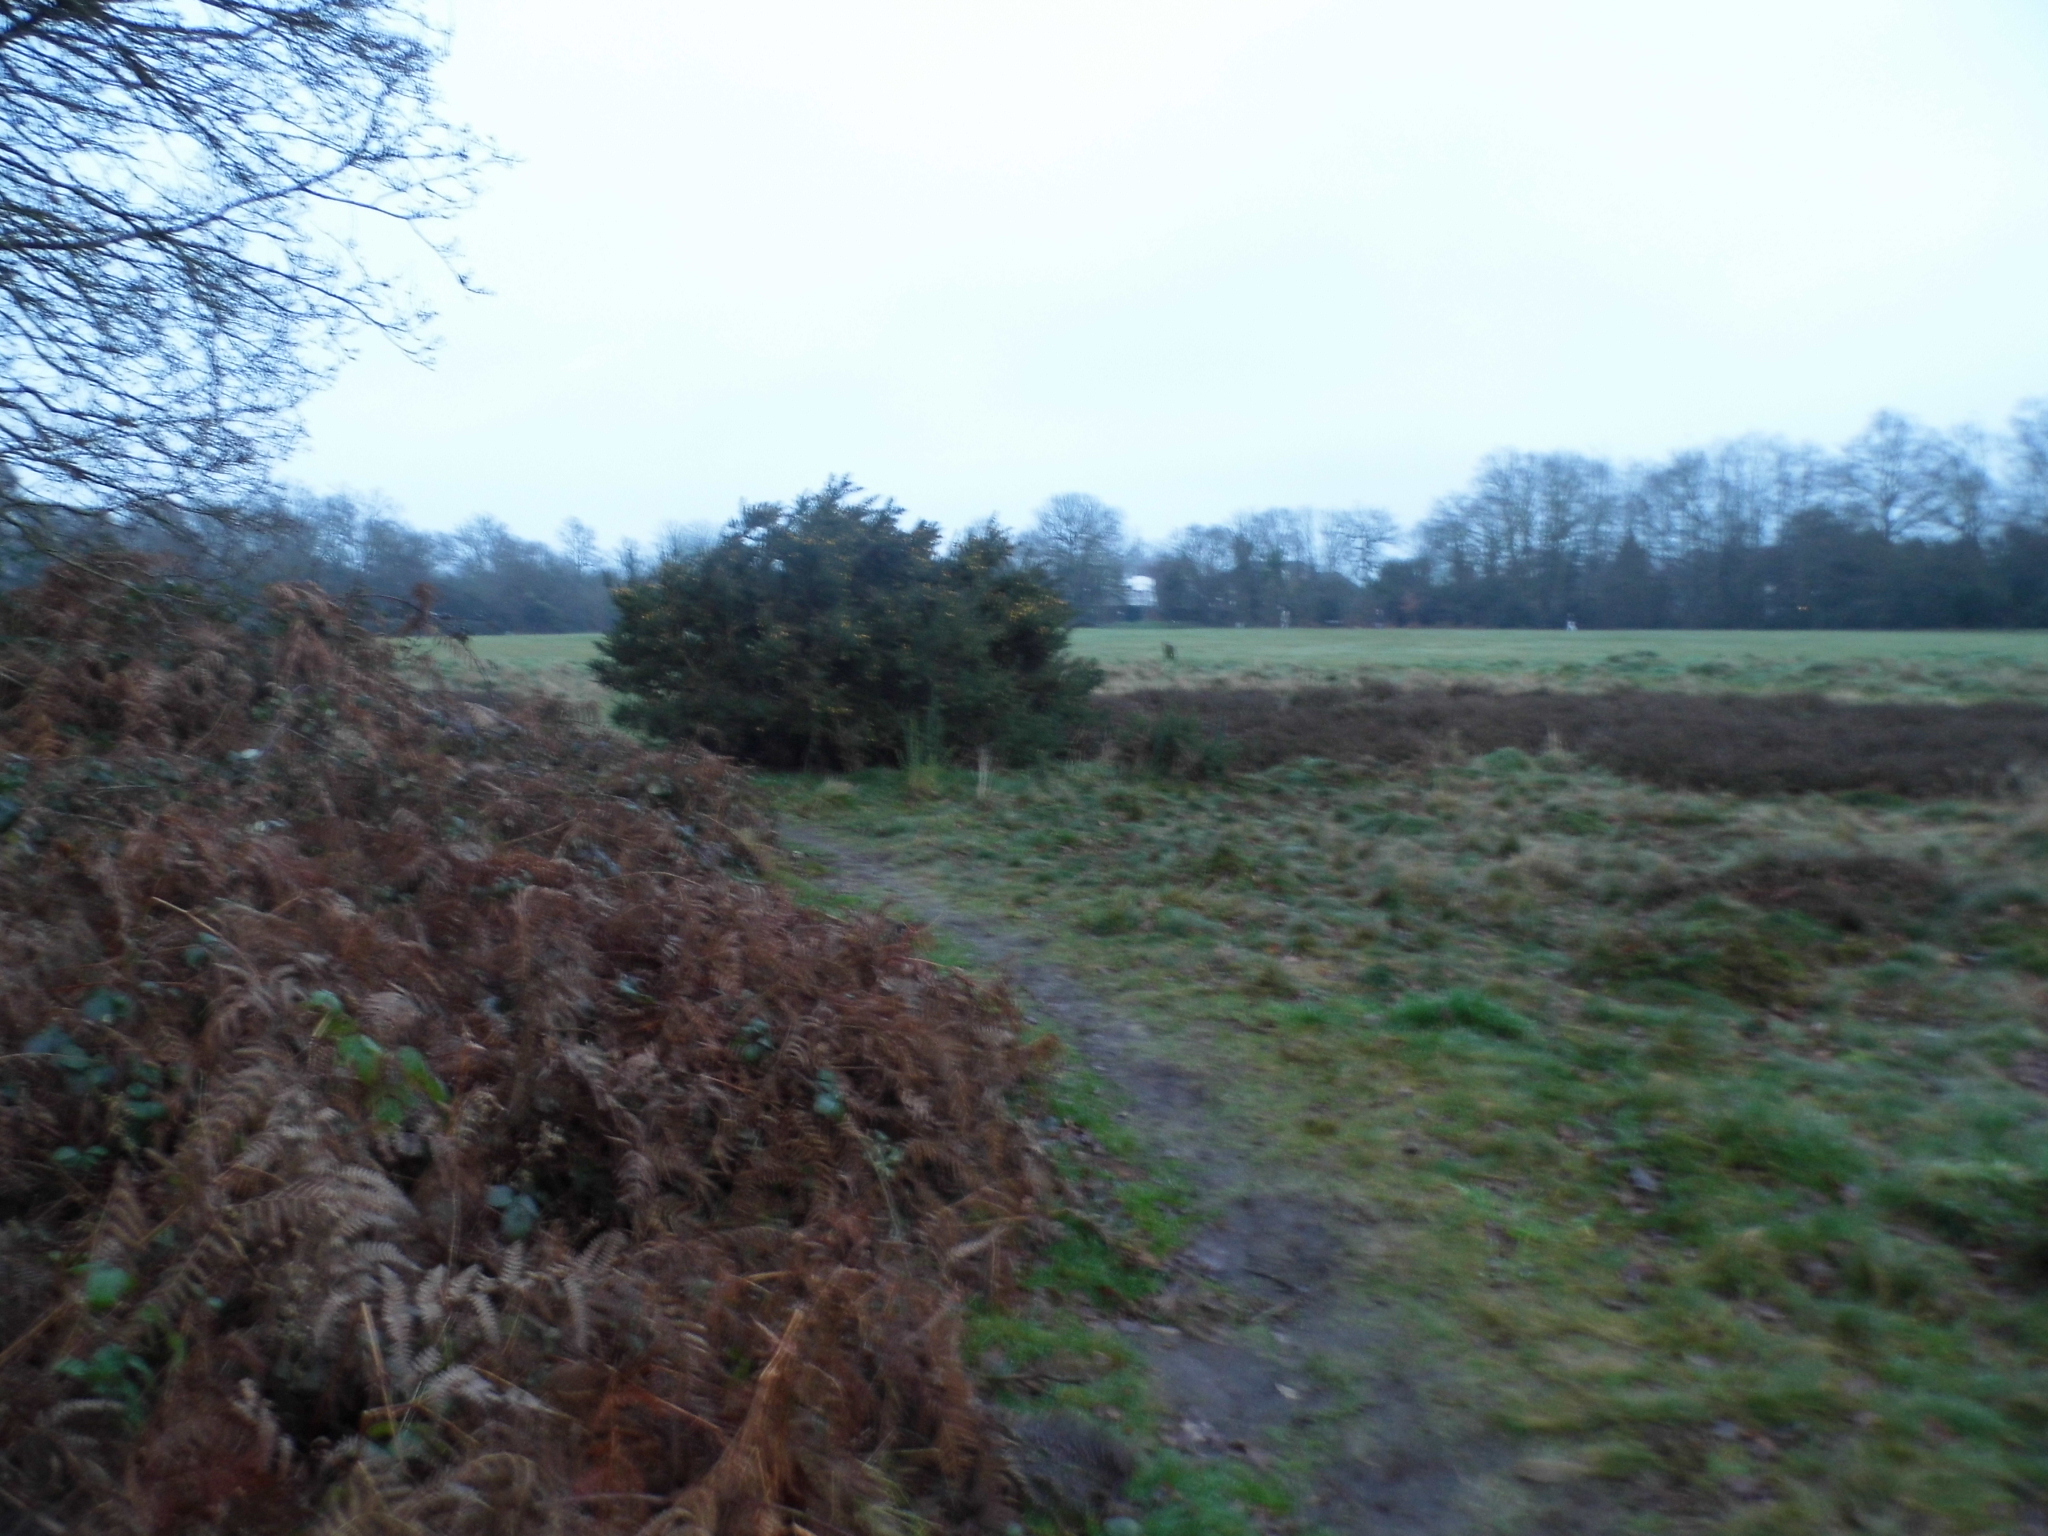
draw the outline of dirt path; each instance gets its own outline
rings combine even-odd
[[[850,893],[886,897],[909,916],[953,936],[1016,988],[1028,1014],[1057,1026],[1090,1066],[1129,1095],[1131,1121],[1149,1146],[1181,1162],[1218,1218],[1174,1260],[1183,1274],[1223,1289],[1226,1313],[1261,1321],[1173,1331],[1125,1322],[1150,1359],[1160,1396],[1179,1423],[1174,1439],[1193,1454],[1265,1456],[1306,1434],[1333,1447],[1304,1513],[1309,1527],[1382,1536],[1437,1536],[1495,1530],[1585,1529],[1504,1476],[1514,1448],[1498,1441],[1443,1431],[1431,1407],[1421,1363],[1387,1308],[1361,1293],[1349,1247],[1359,1237],[1360,1218],[1335,1210],[1226,1144],[1200,1076],[1166,1059],[1148,1029],[1097,998],[1069,972],[1045,959],[1041,942],[958,909],[927,881],[821,828],[785,822],[782,838],[826,866],[825,883]]]

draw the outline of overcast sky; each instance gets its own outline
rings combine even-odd
[[[1722,0],[1719,4],[1042,0],[1013,4],[624,0],[582,10],[540,0],[455,0],[448,106],[519,157],[458,229],[488,298],[450,293],[429,261],[418,275],[443,308],[439,364],[422,370],[376,342],[308,412],[309,445],[286,473],[313,488],[383,492],[430,527],[488,512],[537,537],[576,514],[612,539],[725,518],[742,499],[781,499],[838,471],[952,527],[993,512],[1019,524],[1050,493],[1085,489],[1124,509],[1143,534],[1269,505],[1382,505],[1410,521],[1497,446],[1642,456],[1755,430],[1838,443],[1885,405],[1943,424],[2000,425],[2019,398],[2048,394],[2048,5],[2039,0]]]

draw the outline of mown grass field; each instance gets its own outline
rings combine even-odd
[[[1207,783],[1134,776],[1097,763],[1005,777],[977,801],[971,775],[872,773],[766,782],[780,810],[889,852],[972,910],[1037,933],[1099,992],[1146,1021],[1207,1088],[1219,1135],[1247,1148],[1268,1188],[1308,1190],[1353,1218],[1344,1277],[1365,1316],[1391,1317],[1429,1363],[1423,1387],[1443,1425],[1510,1438],[1514,1463],[1469,1489],[1473,1531],[1525,1529],[1530,1488],[1581,1488],[1589,1526],[1663,1532],[2008,1532],[2048,1509],[2048,1034],[2048,809],[2035,802],[1711,795],[1653,790],[1559,754],[1504,753],[1383,771],[1305,761]],[[1363,1405],[1314,1426],[1305,1448],[1372,1433]],[[1340,1389],[1351,1364],[1334,1353],[1317,1364]]]
[[[1111,690],[1224,682],[1284,686],[1378,678],[1398,683],[1470,680],[1506,687],[1589,689],[1629,686],[1711,691],[1816,690],[1848,698],[1953,699],[2048,698],[2048,632],[1716,631],[1590,631],[1419,629],[1196,629],[1147,625],[1075,630],[1073,649],[1105,666]],[[477,636],[471,643],[474,654],[513,682],[581,699],[601,696],[582,664],[593,655],[594,635]]]

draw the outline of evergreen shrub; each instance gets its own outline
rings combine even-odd
[[[1017,565],[1009,537],[991,521],[943,549],[937,525],[921,521],[906,527],[894,502],[860,497],[850,481],[839,477],[792,503],[750,505],[705,549],[667,559],[644,581],[617,589],[618,624],[602,642],[594,670],[605,685],[627,695],[615,718],[660,738],[696,740],[746,761],[778,768],[841,769],[988,748],[1008,763],[1029,761],[1063,749],[1088,716],[1088,696],[1101,680],[1100,669],[1065,652],[1073,614],[1039,575]]]

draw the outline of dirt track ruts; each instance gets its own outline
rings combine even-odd
[[[1504,1509],[1498,1498],[1514,1449],[1499,1437],[1446,1430],[1424,1387],[1428,1367],[1392,1316],[1347,1277],[1347,1251],[1362,1221],[1278,1180],[1228,1143],[1200,1075],[1166,1059],[1146,1026],[1114,1009],[1043,953],[1043,942],[959,909],[930,882],[818,826],[783,822],[782,839],[825,866],[824,884],[850,894],[884,898],[913,920],[952,936],[1015,988],[1028,1015],[1057,1027],[1088,1065],[1128,1095],[1130,1120],[1150,1149],[1180,1162],[1217,1218],[1173,1260],[1178,1272],[1223,1288],[1239,1317],[1263,1317],[1273,1329],[1231,1326],[1170,1334],[1135,1321],[1122,1324],[1145,1350],[1180,1443],[1197,1453],[1263,1455],[1305,1432],[1331,1447],[1303,1512],[1306,1527],[1389,1536],[1446,1536],[1483,1530],[1584,1530],[1592,1510],[1566,1511],[1552,1490],[1525,1490]],[[1307,1370],[1317,1359],[1340,1365],[1335,1373]]]

